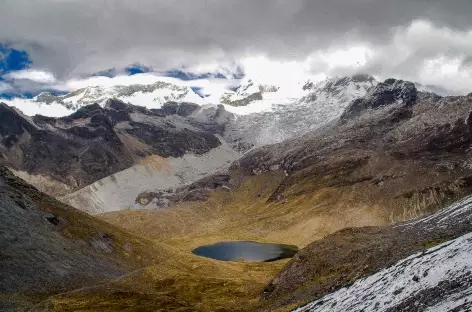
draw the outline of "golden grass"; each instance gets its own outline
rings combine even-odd
[[[230,192],[223,190],[218,191],[206,202],[187,203],[176,207],[154,211],[125,211],[108,213],[98,216],[103,220],[119,226],[139,235],[170,244],[183,251],[187,251],[206,243],[213,243],[224,240],[253,240],[263,242],[274,242],[302,247],[313,241],[347,226],[377,225],[386,223],[386,218],[377,212],[376,206],[359,200],[359,196],[351,195],[347,190],[323,189],[316,192],[301,195],[278,202],[266,202],[282,179],[279,173],[267,173],[248,178],[238,188]]]
[[[173,255],[160,263],[145,268],[121,280],[82,290],[51,297],[47,304],[50,311],[214,311],[254,311],[261,306],[258,297],[267,283],[279,272],[286,261],[266,263],[221,262],[192,255],[168,247],[169,252]]]
[[[288,190],[285,199],[277,202],[267,202],[284,177],[284,173],[264,173],[257,176],[247,177],[239,187],[230,191],[218,190],[205,202],[187,203],[176,207],[154,211],[125,211],[103,214],[98,218],[113,225],[96,224],[103,228],[118,226],[146,240],[152,240],[147,250],[139,250],[154,260],[144,269],[117,281],[53,297],[48,302],[48,310],[55,311],[256,311],[268,304],[259,300],[264,288],[282,269],[287,260],[267,263],[222,262],[195,256],[190,252],[196,247],[223,241],[244,240],[295,245],[301,248],[314,241],[345,227],[388,224],[388,215],[382,214],[382,206],[363,197],[363,193],[351,188],[323,188],[312,191],[308,181],[300,181],[297,188]],[[85,233],[71,233],[79,236]],[[279,311],[289,310],[292,306]]]
[[[167,252],[164,248],[153,242],[138,235],[130,233],[117,226],[91,216],[76,209],[71,209],[67,206],[56,202],[52,203],[48,201],[41,201],[39,204],[40,209],[52,213],[59,218],[65,220],[66,224],[61,229],[62,234],[67,238],[76,239],[87,241],[105,234],[112,238],[114,250],[120,257],[120,258],[134,266],[141,266],[161,261],[167,257]]]
[[[359,202],[357,197],[344,194],[341,202],[339,190],[325,189],[308,194],[300,194],[285,201],[268,203],[268,199],[283,178],[283,173],[265,173],[260,175],[247,178],[238,188],[228,192],[224,190],[217,191],[207,202],[187,203],[177,207],[155,211],[126,211],[110,213],[98,216],[103,220],[143,237],[152,239],[167,254],[168,258],[124,279],[89,289],[53,297],[49,302],[51,311],[158,311],[255,311],[262,308],[266,303],[259,300],[264,288],[283,267],[288,260],[266,263],[222,262],[193,255],[191,251],[198,246],[229,240],[248,240],[296,245],[300,247],[344,227],[380,224],[385,221],[380,217],[375,219],[372,207]]]

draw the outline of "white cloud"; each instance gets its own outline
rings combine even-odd
[[[203,79],[186,81],[175,78],[162,76],[162,73],[152,72],[145,73],[128,76],[126,75],[121,75],[114,77],[95,76],[93,77],[78,79],[70,79],[50,86],[53,87],[52,88],[65,91],[72,91],[90,86],[98,86],[107,87],[119,85],[126,86],[137,84],[151,84],[159,81],[163,81],[182,86],[197,87],[210,89],[213,88],[220,89],[226,86],[232,86],[236,83],[231,79],[226,80],[220,79]]]
[[[384,78],[395,77],[421,83],[425,85],[429,84],[450,90],[451,93],[466,94],[472,92],[472,66],[468,65],[472,51],[472,29],[466,30],[453,29],[445,26],[436,26],[433,22],[425,20],[416,20],[406,26],[396,28],[391,41],[384,45],[376,46],[361,69],[362,70]]]
[[[325,65],[329,70],[333,69],[344,68],[360,68],[366,64],[374,55],[374,51],[366,46],[356,46],[352,47],[347,47],[344,49],[339,49],[327,51],[323,51],[315,54],[316,59],[323,61]],[[311,59],[315,58],[311,55]]]
[[[10,80],[27,80],[38,83],[43,84],[52,84],[56,82],[56,79],[52,73],[45,71],[33,69],[24,69],[26,70],[22,70],[10,72],[3,76],[5,79]]]
[[[261,82],[265,84],[278,85],[286,85],[295,80],[300,80],[309,79],[309,67],[306,61],[294,61],[272,60],[264,56],[259,56],[255,57],[249,57],[242,60],[247,79],[252,79],[258,82]]]
[[[207,73],[219,73],[229,77],[243,67],[246,75],[245,80],[251,79],[263,84],[285,86],[285,90],[298,89],[300,81],[321,80],[327,76],[340,75],[350,75],[356,73],[367,73],[383,79],[391,77],[409,80],[427,85],[434,85],[451,91],[451,93],[466,94],[472,92],[472,29],[455,29],[444,26],[438,26],[428,20],[415,20],[407,25],[393,29],[391,39],[381,44],[372,44],[368,42],[345,44],[323,49],[314,47],[313,52],[302,58],[279,58],[263,53],[244,54],[238,58],[226,59],[221,55],[211,61],[201,59],[183,67],[183,70],[196,74]],[[113,78],[101,77],[56,79],[52,72],[30,69],[11,73],[4,76],[9,79],[9,88],[18,84],[22,90],[41,90],[48,88],[66,91],[72,91],[89,86],[103,86],[141,84],[146,84],[161,80],[187,86],[200,88],[204,95],[219,95],[238,85],[238,79],[202,79],[190,81],[183,81],[173,78],[162,77],[163,71],[129,76],[121,75]],[[136,55],[143,56],[136,50]],[[7,87],[4,83],[3,88]]]
[[[391,39],[393,28],[410,23],[415,18],[432,19],[439,25],[462,28],[470,25],[471,0],[457,0],[450,4],[443,0],[378,0],[374,1],[354,0],[311,1],[305,0],[278,1],[268,0],[251,1],[243,0],[228,0],[224,1],[206,0],[195,1],[143,0],[98,1],[70,0],[14,1],[0,1],[0,41],[11,42],[28,50],[35,65],[49,70],[61,79],[71,75],[87,74],[114,67],[121,68],[137,61],[159,70],[181,66],[241,59],[249,56],[262,54],[271,59],[285,58],[291,61],[302,61],[313,52],[343,45],[355,45],[366,42],[374,46],[383,44]]]

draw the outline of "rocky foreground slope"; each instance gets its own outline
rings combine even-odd
[[[470,258],[470,254],[472,250],[472,235],[468,234],[461,237],[407,258],[387,269],[383,270],[368,278],[360,280],[351,286],[326,296],[295,311],[405,311],[471,311],[472,303],[471,275],[470,271],[472,264]]]
[[[96,219],[72,207],[63,204],[32,187],[16,177],[6,168],[0,166],[0,281],[0,310],[5,311],[24,310],[23,305],[32,302],[36,302],[49,295],[115,279],[154,261],[164,258],[167,253],[148,241],[125,232],[102,221]]]

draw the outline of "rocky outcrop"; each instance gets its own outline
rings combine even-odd
[[[173,189],[172,188],[164,190],[149,192],[144,192],[138,195],[135,202],[142,205],[151,203],[155,204],[154,208],[165,208],[182,203],[196,201],[203,201],[209,198],[213,191],[220,188],[228,191],[230,190],[229,185],[230,176],[225,174],[215,174],[197,181],[189,185]]]
[[[357,99],[350,104],[341,117],[342,120],[354,118],[362,114],[363,111],[372,110],[394,104],[403,105],[412,105],[417,101],[418,93],[416,88],[413,83],[400,80],[388,79],[384,82],[379,84],[368,93],[365,97]]]
[[[276,86],[259,84],[251,80],[249,80],[242,83],[235,91],[235,93],[226,93],[222,95],[220,99],[220,103],[229,105],[237,107],[243,106],[247,106],[253,102],[263,100],[264,93],[273,93],[278,91],[279,87]]]

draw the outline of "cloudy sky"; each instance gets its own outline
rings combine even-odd
[[[275,83],[312,76],[346,75],[360,72],[372,74],[380,78],[395,77],[438,86],[452,93],[472,93],[472,0],[203,0],[1,0],[0,8],[0,94],[19,90],[26,94],[42,89],[65,90],[72,88],[71,81],[86,80],[91,76],[103,75],[112,76],[144,71],[185,74],[189,77],[238,78],[242,72],[248,77]]]

